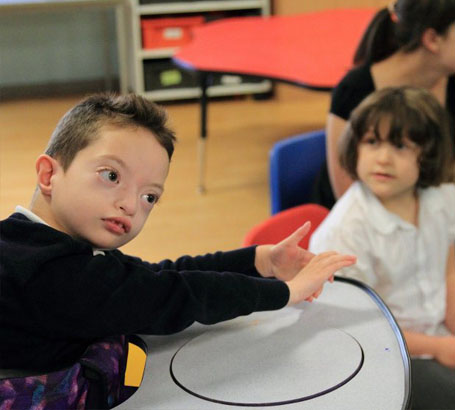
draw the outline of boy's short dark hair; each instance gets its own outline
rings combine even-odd
[[[405,136],[420,147],[421,151],[418,161],[420,172],[417,187],[423,188],[431,186],[437,186],[441,183],[451,181],[453,176],[453,153],[454,149],[452,141],[449,117],[447,112],[430,92],[420,88],[405,86],[406,87],[386,88],[375,92],[366,97],[351,114],[348,125],[341,137],[339,147],[339,156],[341,165],[353,179],[358,179],[357,171],[358,147],[363,136],[372,126],[375,135],[379,136],[379,123],[384,118],[390,118],[390,128],[387,140],[394,145],[400,146]]]
[[[133,94],[122,95],[106,94],[95,94],[83,100],[67,112],[58,123],[52,135],[45,153],[59,160],[64,170],[67,170],[77,153],[86,147],[98,137],[98,132],[102,126],[131,127],[142,127],[151,131],[159,143],[166,150],[170,161],[174,150],[175,134],[166,124],[167,120],[167,114],[165,110],[146,98]]]

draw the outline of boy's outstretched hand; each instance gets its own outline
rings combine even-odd
[[[293,233],[282,241],[275,245],[261,245],[256,248],[255,266],[259,273],[265,277],[274,277],[287,283],[290,290],[290,299],[288,304],[298,303],[304,300],[311,301],[321,293],[324,282],[328,280],[333,282],[333,276],[335,272],[341,268],[349,266],[355,263],[357,257],[350,255],[341,255],[334,252],[326,252],[316,256],[312,253],[300,247],[299,243],[309,231],[311,226],[311,222],[306,222],[303,226],[299,228]]]
[[[309,263],[292,279],[286,282],[289,288],[290,294],[288,305],[299,303],[306,300],[312,301],[313,297],[317,297],[321,293],[323,285],[327,280],[333,280],[333,276],[336,271],[344,267],[350,266],[356,262],[356,257],[351,255],[343,255],[333,251],[322,253],[313,257]]]
[[[291,280],[315,255],[299,246],[299,243],[309,231],[311,226],[311,222],[307,222],[285,239],[275,245],[261,245],[256,248],[256,259],[255,264],[258,271],[263,277],[274,277],[283,281]]]

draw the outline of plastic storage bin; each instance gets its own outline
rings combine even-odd
[[[158,60],[146,61],[144,64],[144,85],[146,91],[161,90],[181,88],[190,88],[199,86],[196,74],[187,70],[182,69],[175,64],[171,59],[162,59]]]
[[[213,85],[220,85],[231,86],[242,85],[247,83],[252,84],[260,83],[264,81],[264,79],[259,77],[245,75],[227,74],[220,74],[214,73],[212,79]]]
[[[204,16],[191,16],[193,17],[188,17],[141,19],[142,39],[142,44],[144,49],[148,49],[172,47],[177,47],[189,42],[191,39],[191,32],[192,28],[201,24],[204,23]]]

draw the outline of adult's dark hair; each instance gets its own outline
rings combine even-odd
[[[372,130],[379,141],[379,125],[382,120],[390,120],[390,126],[386,140],[399,148],[405,137],[420,147],[420,154],[418,158],[418,163],[420,171],[416,187],[424,188],[441,184],[452,180],[454,162],[452,141],[448,114],[432,94],[424,89],[406,86],[407,87],[385,88],[375,92],[366,97],[352,113],[347,127],[340,140],[339,150],[340,164],[353,179],[358,179],[357,171],[358,147],[362,139],[367,132]]]
[[[399,49],[408,52],[415,50],[420,46],[423,33],[426,29],[431,28],[441,35],[445,34],[450,26],[455,20],[455,0],[397,0],[394,5],[389,8],[381,9],[374,17],[367,28],[359,44],[354,57],[354,65],[365,63],[369,64],[383,60]]]
[[[172,156],[176,139],[174,131],[167,127],[167,114],[165,110],[151,101],[141,96],[134,94],[121,95],[107,94],[95,94],[83,100],[67,112],[58,123],[52,135],[45,153],[59,160],[64,170],[67,170],[77,153],[86,147],[99,136],[99,129],[104,126],[129,127],[142,127],[151,131],[159,143],[166,150],[170,161]]]

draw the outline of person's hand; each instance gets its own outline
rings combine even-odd
[[[323,291],[323,287],[322,285],[319,289],[310,296],[306,298],[305,297],[305,301],[307,301],[311,303],[314,299],[317,299],[322,292]],[[335,282],[334,281],[334,275],[333,275],[327,280],[331,283]]]
[[[445,366],[450,368],[455,369],[455,336],[451,335],[450,336],[442,337],[438,340],[438,345],[437,350],[435,354],[435,359],[440,363]]]
[[[313,257],[309,263],[292,279],[286,282],[289,288],[290,294],[288,305],[299,303],[305,300],[311,301],[315,296],[317,297],[321,293],[324,283],[328,280],[333,280],[333,276],[336,271],[344,267],[350,266],[356,262],[356,257],[352,255],[344,255],[331,251],[322,253]]]
[[[275,245],[266,245],[258,246],[256,252],[256,267],[263,277],[273,277],[285,281],[292,279],[314,256],[314,254],[304,249],[297,244],[308,234],[311,226],[311,222],[307,222],[285,239]]]

